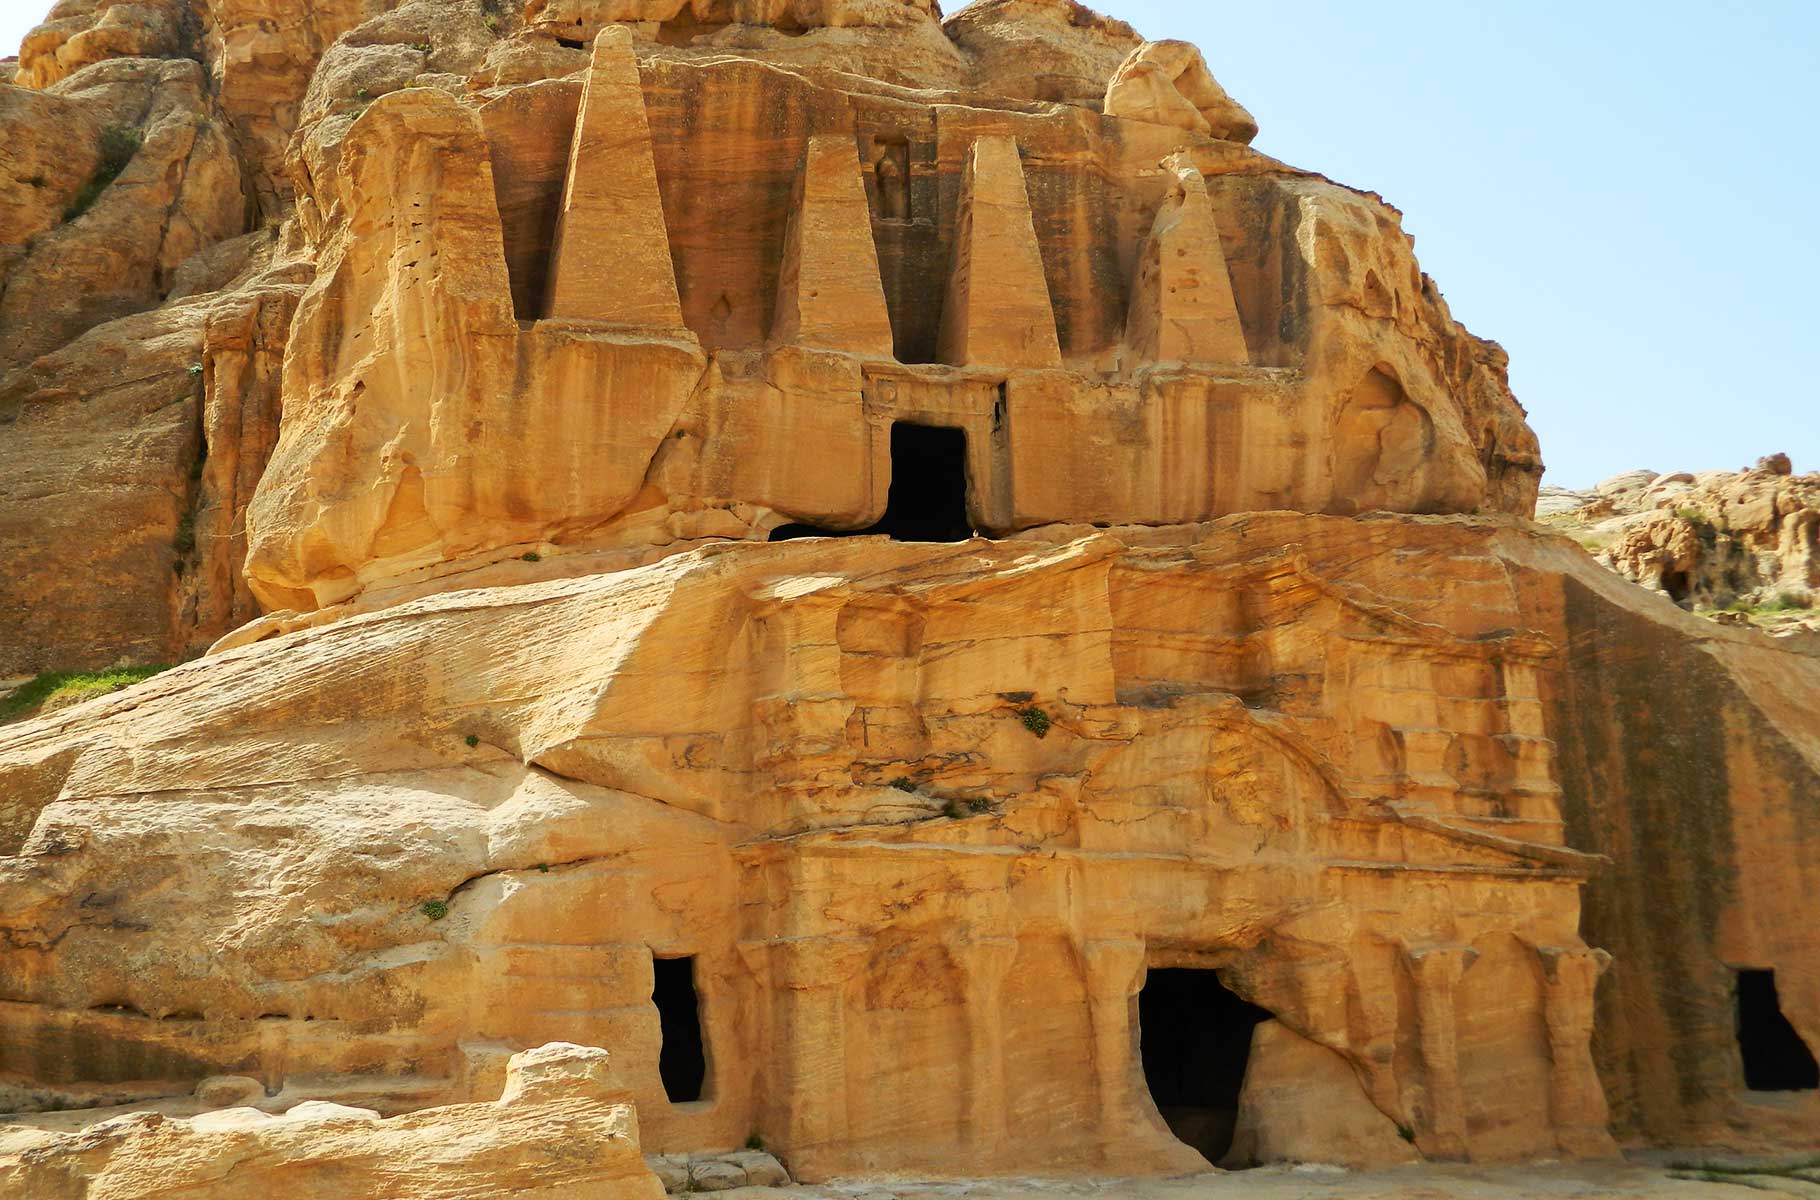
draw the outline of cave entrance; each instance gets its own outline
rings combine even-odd
[[[1176,1137],[1217,1165],[1231,1149],[1254,1027],[1273,1015],[1230,992],[1213,970],[1177,968],[1150,969],[1138,997],[1139,1042],[1144,1079],[1162,1118]]]
[[[895,422],[890,429],[891,481],[885,514],[875,525],[859,530],[831,530],[803,524],[784,525],[772,531],[769,540],[779,541],[808,537],[839,537],[885,534],[894,540],[910,542],[957,542],[975,536],[968,510],[967,436],[963,429]]]
[[[658,1011],[660,1024],[659,1074],[667,1097],[673,1104],[702,1100],[706,1076],[706,1047],[700,1017],[700,1008],[694,980],[695,959],[691,957],[653,959],[654,983],[652,1000]]]
[[[1781,1010],[1773,969],[1746,969],[1737,971],[1736,1002],[1736,1029],[1747,1089],[1758,1091],[1812,1090],[1820,1087],[1820,1064]]]
[[[1689,574],[1685,571],[1671,569],[1664,572],[1662,579],[1662,586],[1670,598],[1678,604],[1687,600],[1691,590]]]

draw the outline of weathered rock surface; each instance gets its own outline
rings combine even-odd
[[[1699,1004],[1676,1014],[1714,1041],[1678,1067],[1719,1105],[1701,1119],[1736,1122],[1726,960],[1781,964],[1791,1018],[1811,1028],[1807,927],[1792,918],[1808,848],[1780,833],[1812,797],[1819,749],[1786,706],[1820,683],[1820,662],[1656,608],[1572,548],[1508,524],[1237,517],[1205,528],[936,547],[856,540],[700,551],[620,574],[436,597],[236,649],[8,733],[0,757],[17,854],[1,867],[8,1070],[43,1079],[194,1077],[232,1071],[266,1081],[419,1075],[421,1095],[460,1098],[469,1046],[580,1036],[615,1043],[654,1152],[734,1143],[756,1128],[807,1178],[860,1169],[1186,1170],[1196,1164],[1127,1081],[1131,1005],[1148,965],[1206,964],[1357,1073],[1358,1094],[1307,1092],[1315,1110],[1369,1102],[1428,1155],[1510,1158],[1609,1151],[1589,1035],[1602,958],[1581,939],[1578,892],[1587,881],[1614,913],[1599,943],[1625,964],[1613,1003],[1637,1008],[1691,968],[1648,958],[1649,935],[1622,912],[1671,909],[1643,855],[1678,852],[1667,831],[1606,840],[1664,780],[1646,753],[1605,733],[1672,717],[1649,685],[1614,687],[1608,673],[1701,657],[1698,638],[1722,638],[1698,694],[1730,729],[1675,767],[1687,804],[1738,814],[1719,912],[1775,943],[1708,943]],[[672,1103],[659,1079],[652,955],[691,955],[713,1061],[711,1108]],[[1567,831],[1618,859],[1614,872],[1567,844]],[[1039,739],[1018,715],[1034,705],[1054,723]],[[975,1122],[1003,1123],[1005,1137],[973,1145]]]
[[[187,658],[258,613],[242,573],[245,510],[277,436],[279,368],[290,314],[302,289],[293,272],[264,275],[233,292],[211,293],[107,324],[0,380],[0,559],[16,566],[0,589],[0,675],[103,666],[116,662],[155,663]]]
[[[8,216],[8,250],[0,262],[0,375],[108,320],[154,307],[170,293],[180,264],[199,251],[244,229],[246,202],[233,149],[196,63],[135,58],[99,61],[37,93],[11,87],[0,90],[0,137],[11,151],[0,179],[0,212]],[[73,213],[78,194],[96,178],[110,149],[127,160],[83,212]]]
[[[252,172],[247,185],[269,216],[279,216],[281,198],[290,190],[282,175],[286,146],[298,122],[299,106],[322,51],[340,35],[379,11],[397,6],[399,0],[316,0],[304,5],[273,0],[58,0],[45,22],[27,34],[20,49],[19,67],[11,82],[22,89],[46,91],[94,64],[116,60],[192,60],[207,70],[219,116]]]
[[[1131,53],[1109,82],[1103,110],[1110,116],[1175,127],[1221,140],[1249,143],[1259,132],[1254,118],[1224,91],[1210,73],[1198,49],[1181,41],[1147,43]]]
[[[1129,24],[1102,15],[1073,0],[974,0],[947,19],[942,28],[973,64],[973,87],[987,95],[1101,107],[1108,83],[1124,61],[1144,42]]]
[[[1255,1030],[1239,1110],[1239,1122],[1226,1163],[1240,1167],[1273,1162],[1314,1162],[1366,1167],[1420,1161],[1421,1156],[1405,1134],[1410,1133],[1372,1105],[1352,1083],[1352,1069],[1342,1056],[1293,1032],[1276,1021],[1264,1021]]]
[[[10,1194],[72,1200],[179,1196],[218,1200],[258,1195],[276,1200],[499,1197],[599,1197],[603,1200],[653,1200],[664,1192],[639,1155],[637,1118],[624,1093],[608,1082],[604,1050],[554,1043],[513,1056],[499,1100],[433,1108],[385,1120],[367,1109],[308,1101],[274,1115],[252,1107],[231,1108],[201,1116],[171,1119],[149,1112],[120,1116],[78,1133],[46,1135],[11,1155],[0,1139],[0,1186]]]
[[[1060,0],[984,0],[946,20],[925,0],[366,0],[273,8],[244,0],[69,1],[0,92],[0,203],[30,239],[7,250],[0,336],[0,542],[0,673],[214,651],[129,690],[0,729],[0,1104],[40,1113],[0,1170],[46,1171],[95,1195],[218,1184],[224,1166],[270,1190],[475,1194],[564,1185],[651,1196],[626,1097],[666,1182],[702,1190],[773,1184],[771,1161],[726,1153],[756,1136],[791,1174],[1182,1174],[1215,1160],[1494,1161],[1610,1155],[1619,1138],[1787,1147],[1814,1143],[1820,1090],[1754,1091],[1740,972],[1775,971],[1775,1036],[1820,1045],[1818,656],[1677,611],[1531,523],[1542,462],[1495,347],[1456,325],[1388,205],[1249,149],[1256,126],[1194,52]],[[1743,486],[1693,478],[1766,581],[1812,562],[1804,479],[1769,461]],[[99,274],[47,255],[122,230]],[[512,1057],[555,1040],[612,1047],[614,1072],[582,1052]],[[1204,988],[1200,1008],[1157,1007],[1174,972]],[[74,1133],[103,1104],[155,1111]],[[1682,553],[1672,529],[1629,557]],[[1602,504],[1670,483],[1613,483]]]
[[[120,563],[122,542],[137,546],[114,595],[47,566],[3,584],[5,608],[24,613],[60,593],[69,632],[33,625],[0,674],[192,647],[221,634],[250,604],[301,609],[452,584],[522,552],[632,556],[727,537],[762,538],[780,523],[863,529],[886,507],[891,420],[958,421],[974,446],[974,526],[998,534],[1064,519],[1166,523],[1258,508],[1525,511],[1540,463],[1493,348],[1458,331],[1416,269],[1390,209],[1250,152],[1200,58],[1063,0],[973,4],[942,26],[928,3],[750,4],[552,0],[515,12],[463,0],[317,5],[277,12],[238,0],[120,6],[67,0],[33,36],[0,108],[15,161],[0,194],[24,231],[1,303],[0,340],[17,368],[110,317],[240,286],[246,213],[284,231],[257,244],[295,283],[317,278],[285,374],[293,420],[270,473],[264,416],[244,447],[200,435],[132,471],[145,498],[102,521],[78,554]],[[156,546],[186,543],[184,471],[204,453],[243,466],[231,513],[264,488],[209,587],[233,602],[193,604]],[[560,297],[564,207],[627,154],[653,161],[629,210],[578,232],[574,289],[621,305],[608,321]],[[957,253],[976,145],[1016,148],[1012,235]],[[975,351],[941,333],[972,300],[966,280],[1010,282],[1018,332],[1041,352]],[[33,487],[23,524],[78,507],[84,465],[113,457],[112,429],[63,435],[60,483]],[[597,35],[630,31],[596,100],[632,145],[574,136]],[[103,131],[136,128],[145,141],[85,215],[61,222],[68,200],[96,175]],[[624,279],[661,282],[670,265],[678,310],[634,310]],[[1171,238],[1193,248],[1185,275],[1142,269]],[[1127,121],[1107,89],[1121,69],[1151,107]],[[581,401],[598,388],[644,397],[631,420]],[[531,395],[577,412],[516,427],[490,414],[538,409]],[[810,145],[852,139],[860,161],[825,157],[808,190]],[[847,328],[851,295],[883,296],[888,339],[868,298],[858,338]],[[287,332],[277,309],[260,322],[263,355],[281,354]],[[203,355],[164,372],[160,393],[181,396]],[[427,183],[438,195],[428,219],[400,196]],[[379,254],[376,228],[424,255]],[[17,396],[40,389],[41,367],[4,385]],[[58,396],[95,386],[66,378]]]
[[[351,107],[339,79],[365,78],[375,96],[422,68],[407,47],[352,38],[325,59],[297,151],[309,186],[299,202],[320,274],[303,312],[292,348],[287,389],[300,407],[251,512],[251,585],[273,607],[311,608],[430,577],[451,579],[522,551],[582,553],[764,535],[782,523],[864,529],[886,509],[892,421],[956,423],[970,441],[973,526],[998,535],[1065,519],[1166,524],[1255,509],[1527,512],[1540,463],[1495,349],[1460,332],[1418,270],[1388,208],[1269,160],[1209,131],[1205,69],[1168,47],[1137,52],[1133,62],[1170,64],[1202,116],[1188,125],[1124,121],[1115,140],[1077,106],[956,110],[835,76],[783,74],[743,59],[686,57],[600,15],[581,84],[535,84],[477,105],[441,87],[412,87]],[[850,249],[849,287],[885,298],[892,344],[800,327],[801,273],[838,243]],[[608,372],[637,413],[615,417],[610,451],[583,413],[515,424],[460,415],[562,407],[590,395],[545,373]],[[857,140],[860,163],[825,158],[814,191],[802,188],[818,138]],[[1162,238],[1195,259],[1188,275],[1144,273]],[[1082,194],[1098,194],[1109,219],[1085,224],[1069,215]],[[870,209],[822,200],[864,188]],[[792,236],[808,220],[824,238]]]
[[[1588,494],[1549,488],[1542,519],[1574,536],[1604,563],[1628,578],[1697,611],[1713,612],[1727,621],[1756,623],[1775,633],[1820,632],[1820,474],[1796,475],[1787,455],[1774,455],[1741,472],[1674,473],[1630,472],[1602,482]]]

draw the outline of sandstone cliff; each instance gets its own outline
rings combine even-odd
[[[264,606],[302,610],[427,581],[440,588],[521,552],[607,553],[765,534],[779,522],[858,528],[877,518],[886,484],[794,466],[800,434],[906,412],[979,413],[971,437],[1008,440],[1003,479],[983,477],[981,528],[1003,533],[1068,518],[1169,523],[1258,508],[1528,512],[1540,465],[1496,348],[1461,332],[1413,261],[1393,209],[1244,148],[1256,126],[1185,45],[1143,42],[1127,27],[1067,3],[977,3],[942,25],[928,4],[764,5],[544,3],[517,12],[468,0],[312,7],[302,22],[230,2],[125,6],[66,0],[25,44],[14,86],[0,96],[0,207],[17,233],[0,265],[0,410],[9,560],[28,564],[1,586],[0,674],[193,654]],[[640,183],[605,222],[568,210],[593,153],[620,162],[620,149],[575,140],[584,95],[598,78],[595,122],[641,121]],[[1027,308],[1014,322],[1055,336],[1035,355],[966,342],[951,281],[992,279]],[[559,230],[578,220],[578,287],[609,262],[674,292],[674,310],[576,307],[560,285]],[[1016,198],[1008,234],[979,230],[978,266],[958,235],[999,200],[966,191],[976,141],[1015,138],[1018,162],[972,180]],[[851,320],[852,288],[871,289],[870,340],[843,340],[803,315],[792,287],[822,259],[809,307]],[[603,386],[647,396],[638,415],[562,411]],[[970,359],[1014,371],[985,382],[892,367]],[[800,158],[806,142],[839,132],[858,155]],[[631,352],[566,317],[641,329]],[[843,431],[842,455],[877,456],[877,439]],[[632,37],[604,61],[594,39],[609,27]],[[521,429],[496,416],[549,408]],[[848,407],[805,426],[828,396]]]
[[[554,1042],[610,1049],[615,1070],[573,1114],[603,1150],[599,1195],[649,1194],[633,1136],[676,1187],[755,1178],[726,1152],[762,1141],[796,1174],[1165,1174],[1264,1161],[1524,1161],[1609,1155],[1623,1142],[1809,1145],[1820,1125],[1820,951],[1810,906],[1820,890],[1820,660],[1799,642],[1704,622],[1610,572],[1534,516],[1542,463],[1496,346],[1458,327],[1386,203],[1251,149],[1259,125],[1196,52],[1062,0],[983,0],[944,20],[932,0],[387,0],[309,5],[63,0],[0,91],[0,212],[20,235],[0,260],[1,672],[189,660],[128,690],[0,728],[0,1101],[32,1132],[0,1145],[0,1174],[110,1196],[201,1152],[313,1195],[333,1163],[474,1136],[463,1157],[394,1193],[502,1185],[562,1155],[511,1102],[512,1055]],[[1686,497],[1738,554],[1696,587],[1814,587],[1807,484],[1768,470]],[[325,1130],[203,1115],[235,1075],[263,1114],[303,1099],[348,1105]],[[73,1133],[67,1109],[158,1112]],[[1674,532],[1627,552],[1624,564],[1677,553]]]

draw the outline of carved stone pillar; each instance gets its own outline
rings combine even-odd
[[[967,1135],[976,1149],[975,1166],[988,1162],[1004,1145],[1007,1134],[1003,1016],[1003,983],[1017,955],[1018,943],[1014,937],[976,940],[954,956],[964,964],[969,1036]]]
[[[1418,1148],[1430,1158],[1464,1159],[1468,1153],[1463,1092],[1459,1076],[1455,1003],[1456,989],[1465,970],[1477,956],[1477,952],[1466,946],[1442,946],[1410,951],[1409,960],[1416,987],[1418,1047],[1425,1077],[1427,1102],[1415,1116]]]
[[[819,1148],[842,1145],[848,1136],[846,1069],[845,991],[855,960],[864,949],[846,939],[819,938],[773,943],[770,948],[774,994],[772,1053],[778,1092],[772,1099],[782,1114],[782,1142],[794,1154],[812,1157]]]
[[[1550,1100],[1552,1121],[1558,1148],[1568,1156],[1595,1157],[1616,1154],[1616,1146],[1608,1131],[1609,1112],[1590,1049],[1594,1018],[1594,992],[1599,978],[1612,960],[1605,951],[1582,948],[1538,948],[1545,979],[1544,1011],[1552,1063]]]
[[[1386,948],[1383,953],[1355,954],[1351,967],[1356,993],[1356,1005],[1349,1013],[1349,1041],[1366,1066],[1365,1086],[1375,1105],[1383,1112],[1400,1117],[1404,1112],[1403,1082],[1397,1078],[1395,1056],[1400,1025],[1399,992],[1396,974],[1401,968],[1397,950]]]
[[[1103,1139],[1112,1140],[1134,1123],[1135,1100],[1130,1091],[1139,1071],[1131,1053],[1133,1048],[1131,1007],[1145,959],[1145,943],[1134,940],[1093,939],[1081,942],[1093,1034],[1094,1067]]]

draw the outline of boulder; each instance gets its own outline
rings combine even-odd
[[[605,1052],[570,1046],[545,1046],[520,1062],[501,1101],[440,1107],[386,1119],[371,1111],[317,1100],[298,1104],[277,1119],[248,1109],[229,1109],[186,1120],[142,1112],[106,1121],[81,1132],[37,1139],[23,1155],[0,1154],[0,1190],[22,1196],[131,1196],[138,1200],[226,1200],[253,1195],[279,1200],[333,1200],[354,1196],[458,1196],[505,1194],[527,1198],[585,1195],[611,1200],[657,1200],[665,1192],[639,1156],[637,1120],[630,1105],[602,1097],[590,1073]]]

